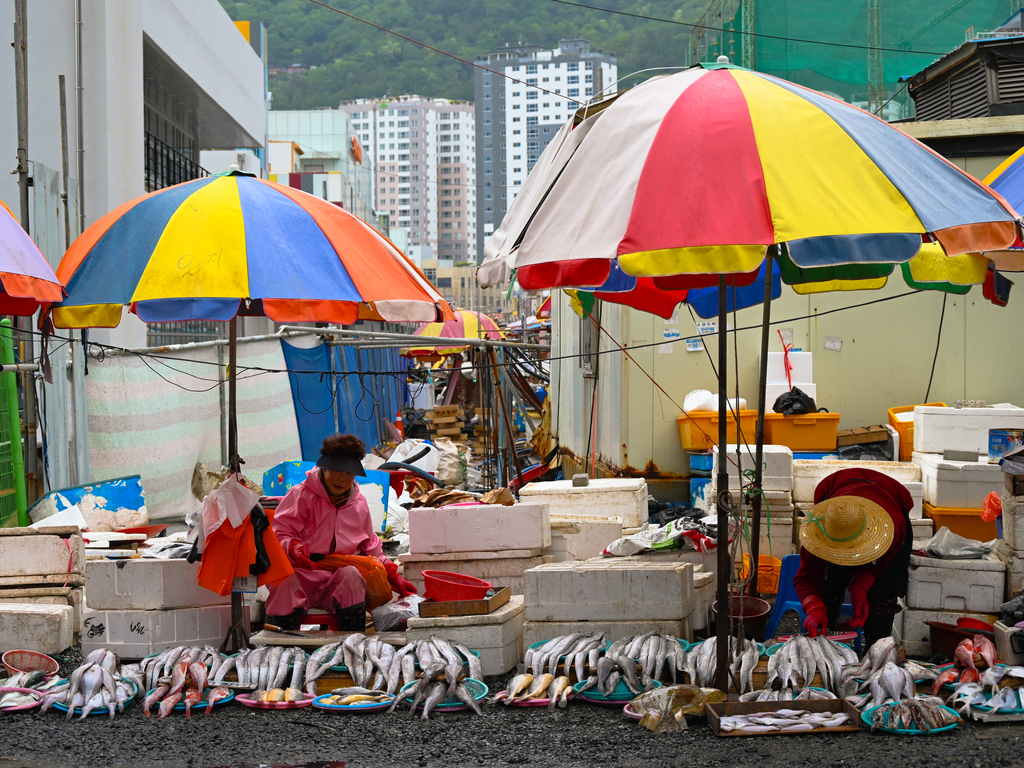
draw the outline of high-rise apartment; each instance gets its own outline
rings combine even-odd
[[[434,257],[458,262],[477,259],[475,129],[475,108],[471,102],[425,98],[412,94],[389,99],[361,99],[342,103],[339,107],[351,116],[359,140],[375,164],[375,210],[389,215],[391,231],[406,230],[403,236],[413,252],[425,257],[428,250]]]
[[[476,63],[500,74],[477,68],[475,76],[475,92],[477,115],[476,157],[477,161],[477,241],[482,255],[483,244],[500,224],[504,214],[547,144],[578,107],[600,94],[617,81],[617,66],[614,54],[591,48],[589,40],[564,38],[554,50],[537,46],[506,46],[477,59]]]

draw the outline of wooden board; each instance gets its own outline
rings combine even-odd
[[[434,424],[462,424],[462,418],[457,415],[451,415],[449,416],[435,416],[430,419],[430,422]]]
[[[885,426],[879,425],[875,425],[867,427],[862,427],[846,430],[842,430],[837,433],[837,446],[842,446],[862,444],[877,442],[886,442],[889,438],[889,434]]]
[[[476,615],[487,615],[510,601],[510,588],[506,586],[499,589],[490,598],[477,600],[436,602],[430,600],[418,604],[419,617],[442,617]]]
[[[705,705],[708,724],[717,737],[787,736],[845,732],[861,730],[861,720],[859,711],[845,699],[831,700],[790,701],[774,702],[723,702]],[[722,716],[773,712],[781,709],[802,710],[817,713],[846,713],[850,719],[845,725],[829,728],[819,728],[803,731],[772,731],[756,734],[733,731],[724,732],[719,728]]]
[[[433,430],[434,434],[438,436],[449,436],[462,435],[464,430],[460,427],[456,427],[454,428],[445,428]]]
[[[434,417],[454,415],[463,413],[462,406],[456,405],[449,405],[447,406],[435,406],[432,412],[428,413],[428,416],[432,416]]]

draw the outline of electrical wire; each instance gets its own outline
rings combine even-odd
[[[923,401],[925,403],[929,403],[930,392],[932,385],[940,345],[944,316],[948,294],[943,293],[943,302],[938,329],[935,352],[931,369],[926,395]]]

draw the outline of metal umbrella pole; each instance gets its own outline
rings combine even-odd
[[[719,311],[718,315],[719,357],[718,369],[719,377],[719,419],[717,495],[717,615],[716,619],[717,657],[716,687],[724,692],[728,690],[729,583],[732,565],[729,561],[729,548],[728,543],[729,519],[732,507],[728,484],[728,474],[726,460],[728,403],[727,398],[727,339],[726,326],[727,310],[726,277],[723,273],[719,278]]]
[[[229,360],[228,383],[228,455],[229,467],[232,474],[240,472],[240,460],[238,452],[237,418],[236,409],[237,357],[237,318],[233,317],[229,324]],[[246,624],[241,592],[231,590],[231,625],[220,650],[238,650],[249,646],[249,629]]]

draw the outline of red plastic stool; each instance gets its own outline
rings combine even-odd
[[[315,624],[320,626],[329,631],[339,631],[337,619],[334,614],[322,609],[315,608],[309,610],[299,621],[300,627],[304,624]]]

